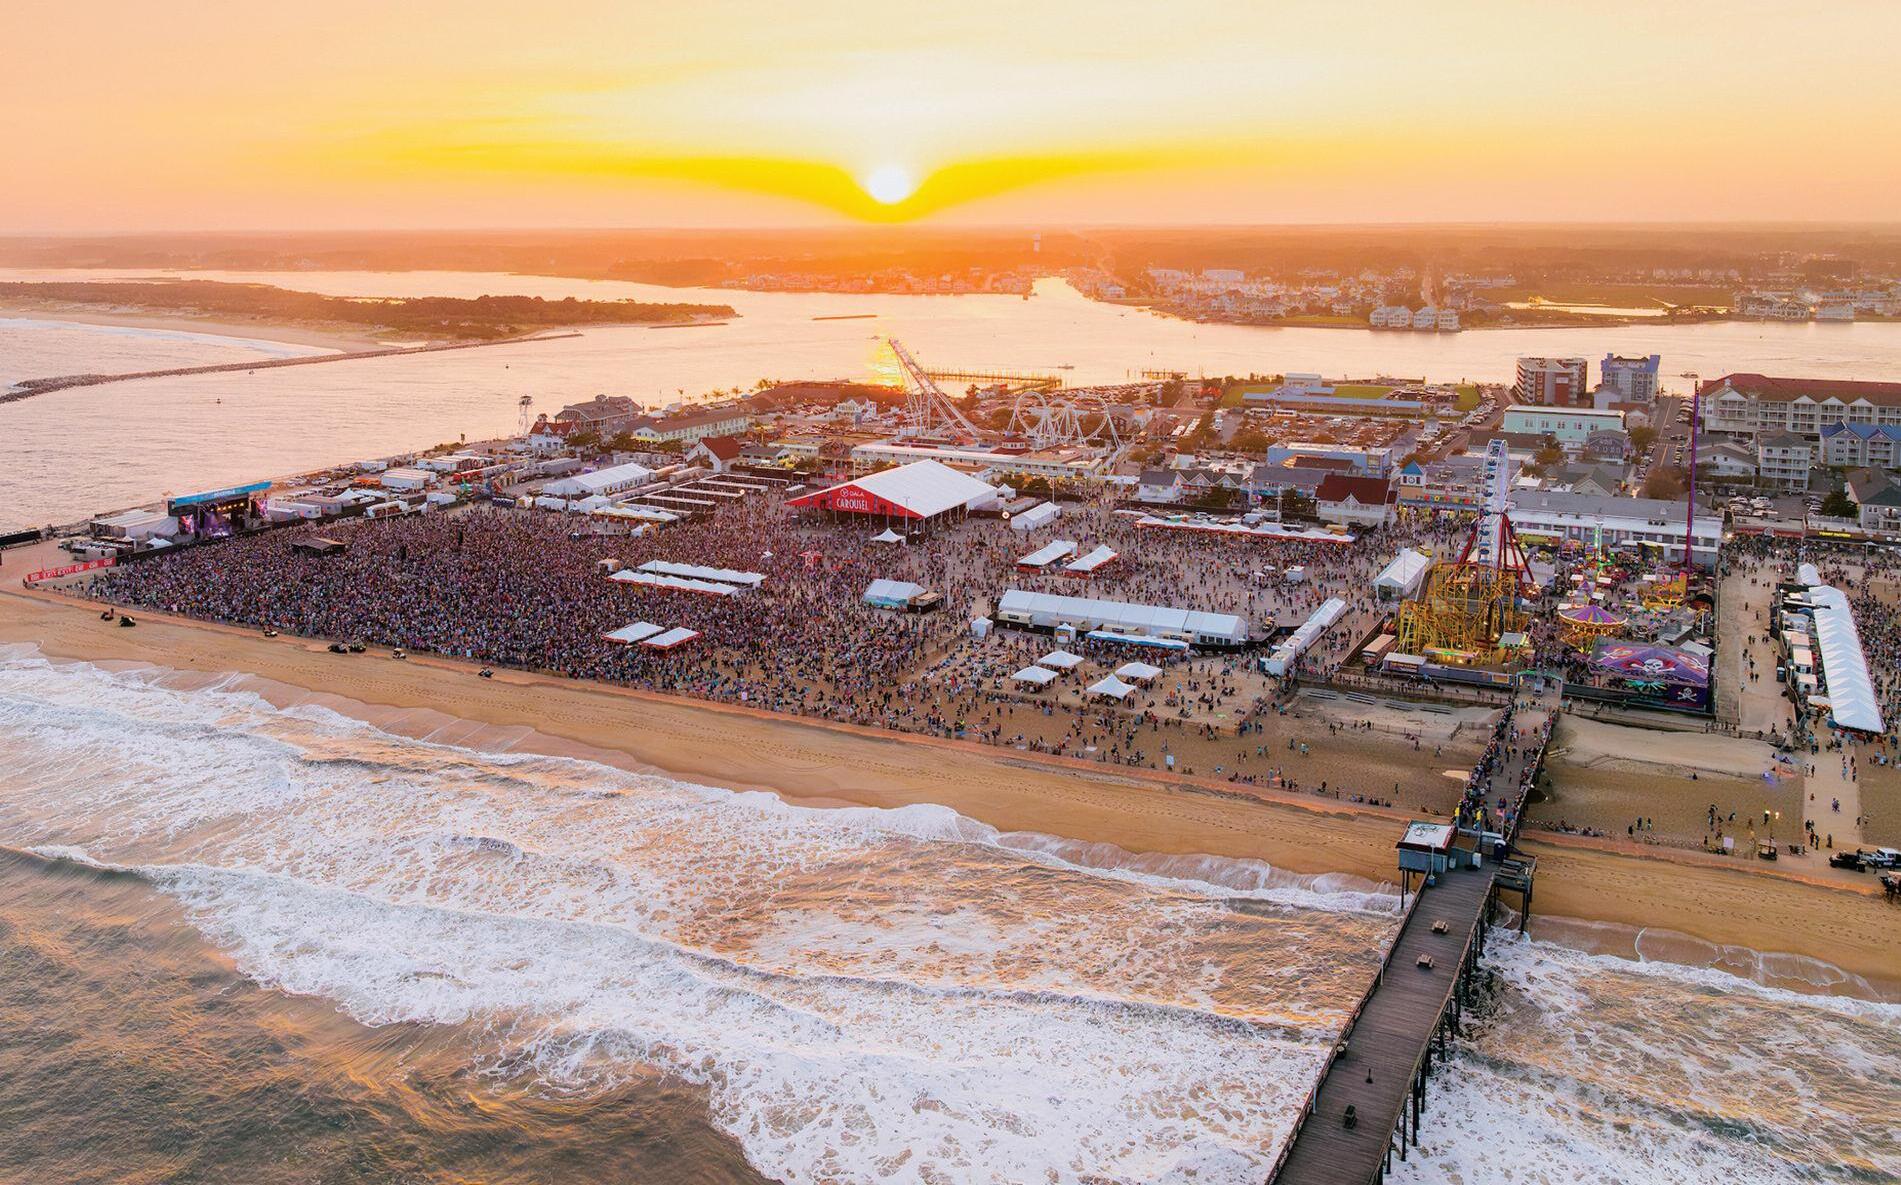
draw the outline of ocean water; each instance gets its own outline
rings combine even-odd
[[[1645,1185],[1668,1182],[1901,1182],[1901,1005],[1833,995],[1799,994],[1709,968],[1591,954],[1548,942],[1506,940],[1488,944],[1488,964],[1499,980],[1490,1012],[1430,1084],[1421,1143],[1393,1179],[1406,1185],[1474,1185],[1479,1182],[1551,1185],[1582,1181]]]
[[[446,743],[424,715],[384,726],[312,704],[280,708],[247,681],[50,662],[19,646],[0,656],[0,959],[33,978],[33,991],[2,993],[0,1101],[27,1110],[21,1131],[98,1130],[104,1140],[38,1142],[0,1131],[0,1177],[127,1179],[158,1173],[182,1155],[202,1180],[256,1168],[262,1149],[245,1109],[255,1081],[266,1113],[306,1080],[316,1113],[349,1115],[355,1147],[387,1152],[422,1181],[530,1172],[502,1155],[517,1135],[554,1162],[569,1139],[578,1179],[596,1179],[598,1141],[573,1121],[613,1105],[614,1123],[641,1135],[607,1162],[694,1180],[1256,1182],[1279,1148],[1351,1001],[1395,928],[1395,898],[1374,886],[1291,877],[1254,862],[1152,859],[991,829],[940,808],[822,810],[533,751],[518,730]],[[82,1092],[64,1079],[71,1045],[101,1060],[103,1036],[80,1041],[73,1017],[96,1016],[125,1067]],[[300,1119],[285,1138],[297,1163],[338,1166],[334,1134]],[[126,1121],[144,1111],[191,1129],[155,1147],[147,1126]],[[131,985],[112,987],[128,951],[163,952]],[[262,1041],[260,1066],[220,1083]],[[121,991],[144,1003],[123,1017],[108,1002]]]
[[[1726,323],[1425,334],[1196,324],[1089,300],[1059,280],[1040,281],[1033,297],[796,294],[672,288],[608,281],[453,272],[204,272],[202,278],[259,282],[341,296],[479,295],[486,293],[729,304],[741,315],[726,324],[691,328],[596,328],[559,340],[415,356],[153,380],[61,392],[0,407],[0,436],[11,462],[0,474],[0,520],[36,525],[151,500],[163,491],[206,489],[454,440],[489,438],[514,431],[524,395],[542,412],[600,393],[627,394],[651,406],[754,386],[758,380],[891,377],[879,340],[898,336],[928,367],[1058,373],[1073,384],[1123,381],[1150,369],[1213,375],[1312,371],[1335,375],[1508,381],[1520,354],[1661,353],[1670,389],[1687,388],[1686,371],[1710,377],[1734,370],[1875,380],[1901,377],[1901,323],[1817,324]],[[105,332],[18,328],[0,339],[0,382],[72,372],[131,371],[229,359],[224,345],[128,339]],[[4,280],[137,278],[150,272],[0,270]]]
[[[993,830],[941,808],[816,810],[584,760],[525,730],[484,728],[425,711],[340,710],[247,678],[56,662],[16,645],[0,649],[0,1105],[0,1178],[79,1180],[624,1180],[848,1182],[1258,1182],[1395,923],[1391,893],[1347,878],[1299,878],[1251,861],[1151,856]],[[1423,1185],[1901,1180],[1901,1004],[1833,993],[1859,988],[1818,966],[1711,951],[1709,967],[1629,958],[1502,936],[1489,949],[1490,1003],[1430,1090],[1424,1141],[1396,1178]],[[1630,949],[1656,952],[1670,940],[1636,936]],[[1617,940],[1575,926],[1583,947]],[[1818,995],[1765,985],[1807,979]]]

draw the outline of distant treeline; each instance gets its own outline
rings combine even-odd
[[[294,291],[265,285],[198,280],[163,280],[151,282],[0,282],[0,300],[26,300],[136,308],[144,310],[288,322],[326,322],[387,330],[437,339],[493,339],[548,328],[617,323],[673,323],[736,315],[730,305],[558,299],[524,296],[385,298],[346,298]]]

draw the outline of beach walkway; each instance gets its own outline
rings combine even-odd
[[[1449,1037],[1457,1035],[1478,959],[1483,950],[1486,922],[1496,889],[1517,886],[1520,870],[1514,862],[1493,860],[1488,854],[1480,868],[1458,867],[1438,876],[1436,884],[1423,888],[1325,1072],[1271,1181],[1278,1185],[1365,1185],[1383,1179],[1395,1154],[1402,1160],[1416,1136],[1426,1102],[1427,1076]],[[1528,767],[1542,757],[1542,746],[1534,746],[1504,762],[1492,777],[1493,797],[1505,787],[1518,788]],[[1525,710],[1519,720],[1522,737],[1533,737],[1551,716],[1548,708]],[[1523,817],[1521,799],[1513,818]]]

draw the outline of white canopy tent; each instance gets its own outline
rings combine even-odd
[[[669,650],[701,636],[700,632],[683,627],[677,627],[643,640],[640,644],[647,647],[660,650]]]
[[[649,560],[639,566],[640,571],[701,580],[708,580],[731,585],[755,588],[763,583],[765,576],[755,572],[679,563],[661,560]]]
[[[1076,575],[1089,575],[1100,567],[1116,558],[1118,553],[1109,547],[1100,545],[1087,554],[1065,565],[1065,572]]]
[[[1400,550],[1395,558],[1375,578],[1374,587],[1378,596],[1394,599],[1408,598],[1417,592],[1433,562],[1432,557],[1410,548]]]
[[[1036,551],[1020,558],[1017,562],[1018,567],[1039,569],[1044,568],[1075,553],[1079,546],[1075,541],[1058,539],[1052,541]]]
[[[622,644],[631,644],[643,641],[663,632],[663,627],[642,620],[605,633],[601,636],[606,640]]]
[[[1012,531],[1025,532],[1035,530],[1048,525],[1056,520],[1061,512],[1056,502],[1044,502],[1011,518],[1010,523]]]
[[[1139,661],[1131,661],[1116,669],[1114,673],[1116,677],[1133,683],[1143,684],[1163,674],[1162,668]]]
[[[905,537],[887,527],[885,530],[871,538],[870,542],[883,543],[893,543],[902,544],[906,542]]]
[[[884,579],[872,580],[861,598],[866,603],[876,607],[899,609],[908,608],[916,598],[924,594],[926,590],[923,586],[913,582]]]
[[[608,578],[617,582],[668,591],[680,591],[725,597],[738,594],[743,589],[729,584],[674,576],[657,573],[623,570],[613,574]]]
[[[1030,666],[1018,671],[1011,678],[1019,683],[1033,684],[1040,687],[1045,686],[1057,678],[1056,673],[1043,666]]]
[[[1084,632],[1095,629],[1112,629],[1117,632],[1180,640],[1199,644],[1232,646],[1244,644],[1248,638],[1248,625],[1240,616],[1133,603],[1061,596],[1013,589],[1003,592],[997,603],[997,618],[1003,622],[1047,629],[1066,624]]]
[[[1823,678],[1826,682],[1831,717],[1837,726],[1875,733],[1884,731],[1879,697],[1873,685],[1862,644],[1847,595],[1831,585],[1818,585],[1809,590]]]
[[[562,497],[583,497],[618,493],[645,484],[654,474],[653,470],[635,463],[627,463],[548,482],[542,489],[546,495]]]
[[[1135,691],[1135,687],[1112,674],[1086,688],[1089,694],[1107,696],[1119,701],[1124,699]]]
[[[1078,655],[1060,649],[1051,652],[1036,660],[1038,665],[1067,671],[1072,670],[1082,664],[1084,660]]]
[[[1267,674],[1278,676],[1286,674],[1304,652],[1344,615],[1347,607],[1343,599],[1335,597],[1325,602],[1291,635],[1280,643],[1265,662]]]

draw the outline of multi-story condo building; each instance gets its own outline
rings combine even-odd
[[[1901,466],[1901,425],[1888,424],[1837,423],[1825,426],[1820,433],[1821,463],[1827,467],[1894,469]]]
[[[1823,428],[1836,424],[1901,425],[1901,383],[1777,377],[1748,373],[1726,375],[1704,385],[1702,392],[1702,425],[1708,431],[1753,436],[1791,433],[1819,442]]]
[[[1814,462],[1814,451],[1810,440],[1794,433],[1777,433],[1757,438],[1758,475],[1761,482],[1776,488],[1794,491],[1804,490],[1808,486]]]
[[[1521,357],[1517,360],[1516,379],[1513,390],[1514,402],[1520,404],[1565,407],[1588,403],[1588,364],[1583,357],[1561,358]]]
[[[1649,403],[1656,398],[1660,368],[1660,356],[1655,354],[1644,357],[1629,357],[1607,354],[1601,363],[1600,385],[1615,392],[1619,401]]]

